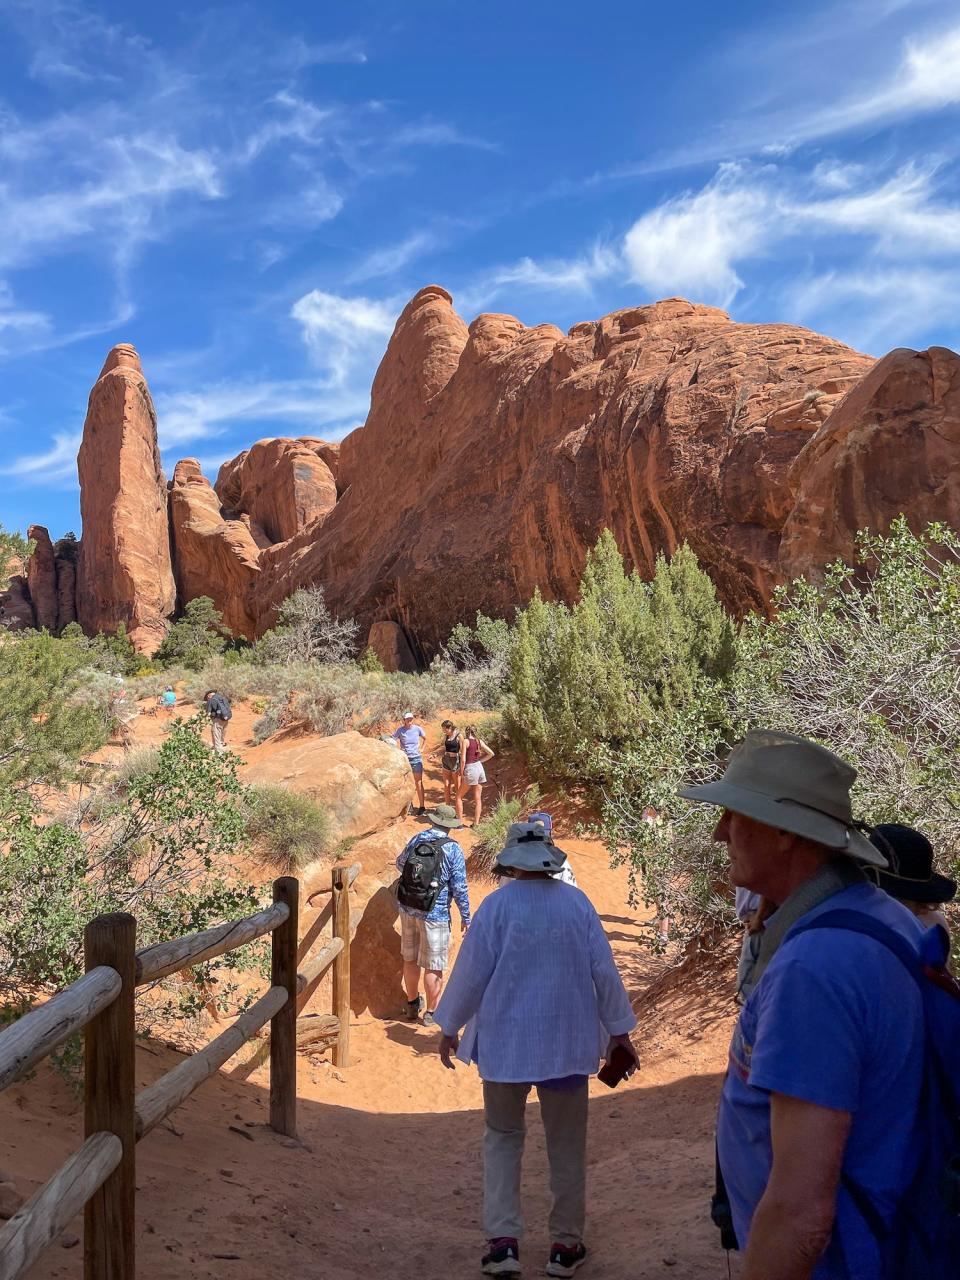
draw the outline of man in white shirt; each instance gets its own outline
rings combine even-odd
[[[439,1048],[444,1065],[453,1068],[452,1052],[465,1062],[476,1062],[483,1081],[486,1126],[484,1168],[484,1227],[489,1243],[481,1268],[488,1275],[519,1275],[519,1242],[523,1229],[519,1194],[526,1099],[536,1084],[546,1136],[553,1200],[550,1224],[553,1242],[546,1274],[557,1277],[572,1276],[586,1258],[584,1243],[588,1079],[617,1044],[626,1048],[636,1067],[638,1060],[628,1034],[637,1023],[596,910],[581,891],[557,880],[565,856],[545,836],[543,824],[512,824],[496,867],[513,878],[478,908],[434,1018],[444,1034]]]

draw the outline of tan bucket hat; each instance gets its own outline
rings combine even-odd
[[[723,777],[716,782],[680,789],[679,795],[692,801],[718,805],[775,828],[805,837],[865,864],[886,868],[887,859],[854,824],[850,792],[857,775],[855,769],[823,746],[799,736],[775,730],[760,729],[749,731],[730,755]]]

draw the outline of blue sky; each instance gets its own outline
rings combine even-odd
[[[338,438],[365,418],[371,378],[400,308],[426,282],[445,284],[465,318],[490,309],[563,326],[673,294],[725,306],[738,320],[800,322],[876,354],[897,345],[960,344],[960,12],[942,0],[806,0],[801,17],[755,1],[678,0],[672,5],[613,0],[601,9],[547,0],[455,4],[448,0],[374,0],[348,5],[291,0],[285,5],[80,4],[69,0],[0,0],[0,521],[11,528],[46,522],[55,536],[79,524],[74,460],[89,389],[110,346],[121,340],[137,345],[158,407],[164,463],[196,455],[212,477],[219,463],[262,435],[309,434]]]

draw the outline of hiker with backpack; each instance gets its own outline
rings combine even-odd
[[[205,692],[203,701],[210,718],[212,743],[214,749],[217,754],[223,754],[226,750],[225,738],[227,725],[232,716],[232,710],[231,705],[226,695],[214,690]]]
[[[916,1280],[957,1275],[958,1225],[941,1193],[954,1194],[953,1214],[960,1208],[960,1161],[950,1179],[949,1158],[960,1153],[960,1098],[953,1078],[960,1049],[960,990],[944,970],[944,938],[937,928],[925,932],[909,912],[867,879],[863,867],[886,869],[888,859],[861,831],[852,814],[850,791],[857,772],[828,749],[792,734],[755,729],[734,749],[721,780],[680,791],[689,800],[723,807],[713,838],[727,845],[732,883],[780,905],[763,928],[751,991],[734,1030],[718,1119],[719,1184],[714,1219],[720,1226],[725,1196],[738,1245],[745,1251],[742,1280]]]
[[[410,840],[395,862],[401,875],[396,889],[401,921],[401,951],[407,1020],[416,1021],[423,1012],[423,1026],[432,1026],[443,985],[443,976],[449,964],[449,944],[452,927],[451,898],[456,904],[460,915],[462,932],[466,933],[470,923],[470,909],[464,852],[450,832],[463,826],[462,820],[450,805],[440,805],[426,815],[431,825]],[[426,1007],[419,992],[422,973]]]

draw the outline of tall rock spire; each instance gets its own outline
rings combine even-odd
[[[78,619],[86,632],[115,632],[123,622],[137,650],[151,655],[160,645],[177,599],[171,563],[166,482],[161,467],[157,438],[156,414],[137,351],[130,344],[119,344],[110,351],[89,399],[78,463],[83,531],[77,574]]]

